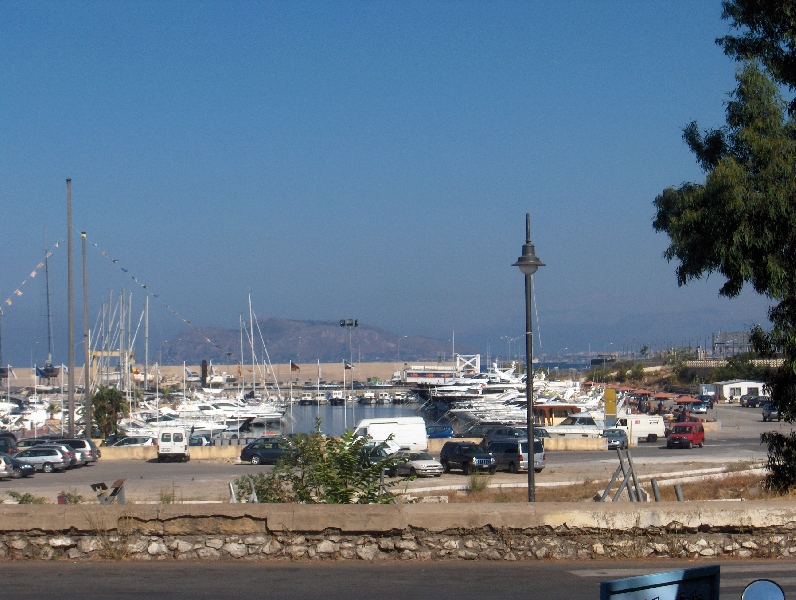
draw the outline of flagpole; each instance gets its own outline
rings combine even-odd
[[[344,430],[347,429],[347,403],[345,393],[346,389],[345,385],[346,381],[345,373],[346,369],[345,359],[343,362],[343,389],[344,411]]]

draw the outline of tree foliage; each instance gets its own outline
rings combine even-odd
[[[365,455],[367,439],[354,437],[354,431],[348,430],[339,438],[329,437],[320,433],[318,426],[313,434],[298,434],[287,439],[290,451],[270,472],[237,478],[234,482],[239,499],[246,500],[251,497],[252,483],[259,503],[287,503],[368,504],[393,502],[395,497],[386,489],[398,482],[381,483],[382,469],[389,469],[394,463],[394,459],[387,458],[374,464],[370,463]]]
[[[796,104],[783,100],[777,84],[796,89],[796,24],[794,3],[759,0],[727,0],[723,2],[724,16],[739,33],[716,40],[728,55],[741,61],[735,88],[726,107],[726,123],[722,128],[701,132],[695,122],[687,125],[682,136],[706,174],[704,183],[683,183],[679,188],[668,188],[653,201],[656,209],[653,227],[671,238],[663,257],[677,262],[676,275],[680,286],[715,273],[725,278],[719,294],[735,298],[746,284],[773,302],[768,314],[773,328],[767,333],[759,327],[752,328],[752,344],[762,357],[782,353],[785,365],[767,378],[773,399],[786,422],[796,421],[796,125],[793,120]],[[782,492],[796,485],[796,477],[782,477],[789,470],[796,470],[796,437],[773,432],[762,436],[769,449],[769,487]],[[741,364],[727,366],[737,370]]]
[[[103,438],[106,438],[113,433],[117,432],[119,419],[127,415],[129,410],[122,393],[116,388],[110,387],[100,386],[97,392],[93,395],[91,400],[92,406],[92,415],[99,430]]]

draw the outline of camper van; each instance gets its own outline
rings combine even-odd
[[[164,427],[160,429],[157,444],[157,450],[158,462],[162,462],[166,460],[177,460],[187,462],[190,460],[190,454],[189,437],[185,429],[172,427]]]
[[[658,415],[632,414],[627,415],[622,415],[617,417],[615,428],[621,429],[625,430],[631,445],[635,445],[640,441],[646,441],[652,443],[656,442],[660,438],[665,438],[665,429],[663,417]]]
[[[402,450],[415,451],[427,451],[428,443],[425,423],[423,417],[395,417],[393,418],[377,418],[361,420],[356,427],[356,436],[361,437],[368,437],[375,442],[384,442],[392,435],[392,440],[398,444]]]

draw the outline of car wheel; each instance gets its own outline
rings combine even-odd
[[[699,448],[703,448],[704,446],[704,442],[700,442],[698,445]]]
[[[655,434],[649,434],[647,437],[647,441],[650,443],[655,443],[657,440],[657,435]]]
[[[441,477],[441,474],[437,473],[437,474],[433,475],[438,478]]]
[[[259,465],[261,462],[261,457],[257,455],[253,455],[251,458],[251,464],[254,465]]]
[[[490,475],[494,475],[495,474],[497,469],[496,468],[495,466],[491,466],[488,471]]]
[[[411,477],[417,477],[416,469],[413,467],[411,467],[409,473]]]
[[[465,463],[464,465],[463,463],[462,470],[464,475],[469,475],[471,472],[471,467],[469,463]]]
[[[765,415],[764,414],[762,419],[764,423],[765,421],[766,423],[767,419]]]
[[[164,457],[160,455],[159,454],[157,460],[160,464],[161,463],[164,461]]]
[[[397,470],[393,468],[386,470],[386,475],[389,477],[395,477],[397,474]]]
[[[541,473],[543,469],[540,468],[536,468],[534,469],[535,473]]]
[[[45,473],[51,473],[55,470],[54,469],[53,465],[50,463],[44,463],[42,466],[42,471]]]
[[[517,472],[517,467],[515,463],[511,462],[508,469],[509,471],[509,473],[516,474]]]
[[[187,463],[188,462],[190,461],[190,456],[186,455],[185,455],[183,459],[183,461]]]
[[[448,462],[446,461],[442,461],[443,471],[444,473],[448,473],[450,472],[450,468]]]
[[[693,443],[689,440],[686,447],[688,448],[686,449],[692,449],[693,447]]]
[[[11,472],[11,477],[15,479],[21,479],[23,476],[22,469],[18,467],[14,467],[12,473]]]

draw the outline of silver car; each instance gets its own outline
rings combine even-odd
[[[81,438],[67,438],[63,439],[55,440],[55,444],[63,444],[73,450],[82,454],[86,464],[90,464],[98,460],[98,450],[89,440]]]
[[[48,445],[39,445],[24,450],[15,454],[14,457],[33,466],[38,470],[48,473],[55,471],[63,471],[71,466],[71,459],[65,452],[56,446]]]
[[[401,451],[394,454],[393,456],[397,461],[395,465],[389,472],[391,477],[397,474],[413,476],[429,476],[440,477],[444,471],[441,462],[435,460],[428,454],[424,452],[415,452]]]

